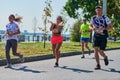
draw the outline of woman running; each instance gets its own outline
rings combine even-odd
[[[52,34],[51,41],[53,53],[56,59],[55,66],[53,67],[59,67],[59,64],[58,64],[60,56],[60,51],[59,51],[63,41],[63,39],[61,35],[62,29],[63,28],[62,21],[62,17],[60,16],[58,16],[56,20],[56,24],[52,22],[50,22],[51,24],[50,31],[52,31]]]
[[[13,14],[11,14],[8,19],[9,19],[9,22],[6,26],[6,32],[2,37],[2,38],[6,37],[6,43],[5,50],[7,62],[7,66],[4,68],[11,68],[11,61],[10,52],[10,48],[12,48],[12,51],[13,55],[20,57],[22,63],[24,60],[23,55],[17,52],[17,46],[18,36],[16,35],[20,34],[20,30],[18,26],[15,22],[16,20],[17,22],[21,21],[21,18],[17,18],[17,20]]]

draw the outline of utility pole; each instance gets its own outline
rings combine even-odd
[[[33,37],[33,42],[37,41],[35,40],[36,34],[36,30],[37,30],[36,26],[37,24],[37,20],[35,16],[33,19],[33,34],[34,32]]]
[[[106,15],[107,13],[107,0],[103,0],[103,15]]]

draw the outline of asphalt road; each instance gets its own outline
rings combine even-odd
[[[7,69],[3,67],[5,66],[0,67],[0,80],[120,80],[120,50],[112,50],[110,51],[106,51],[104,52],[108,55],[109,61],[110,64],[107,66],[104,65],[104,62],[102,57],[100,58],[101,66],[102,69],[100,70],[94,70],[94,68],[96,65],[95,59],[93,57],[93,52],[90,56],[87,54],[84,56],[86,57],[85,59],[81,59],[81,55],[66,57],[62,57],[60,60],[60,67],[58,68],[53,68],[55,60],[53,59],[44,60],[40,61],[31,62],[27,63],[17,64],[13,65],[12,69]]]

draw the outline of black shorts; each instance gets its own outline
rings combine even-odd
[[[107,43],[107,38],[105,37],[99,37],[101,38],[96,37],[98,38],[94,37],[93,42],[93,47],[99,47],[101,51],[102,50],[105,50]]]

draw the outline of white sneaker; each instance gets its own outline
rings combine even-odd
[[[12,68],[12,64],[8,63],[5,67],[6,68]]]
[[[20,61],[23,62],[24,62],[24,58],[22,54],[20,57]]]

